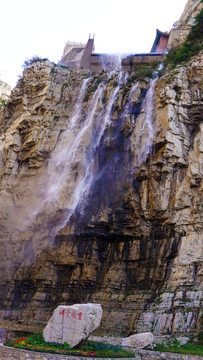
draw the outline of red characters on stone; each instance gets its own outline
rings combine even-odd
[[[72,310],[74,311],[68,310],[70,309],[64,310],[66,309],[63,309],[59,311],[59,315],[62,316],[67,315],[65,316],[69,318],[70,316],[74,319],[77,320],[81,320],[82,318],[83,313],[82,312],[76,313],[76,311]]]
[[[76,319],[76,312],[74,311],[72,311],[71,316],[73,319]]]
[[[63,310],[61,310],[59,311],[59,315],[60,315],[64,316],[65,312],[64,308]]]
[[[66,317],[69,317],[70,313],[70,312],[69,308],[67,311],[66,309]]]
[[[83,313],[81,312],[79,313],[78,314],[78,320],[81,320]]]

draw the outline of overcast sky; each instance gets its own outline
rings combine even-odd
[[[71,0],[1,0],[0,21],[0,26],[1,42],[0,47],[1,51],[0,62],[0,78],[13,86],[22,72],[22,65],[25,59],[28,59],[36,55],[49,58],[52,61],[57,62],[61,57],[65,43],[71,41],[87,42],[90,33],[95,34],[95,52],[110,53],[130,53],[149,52],[155,38],[157,28],[162,31],[170,31],[174,22],[178,20],[185,7],[187,0]]]

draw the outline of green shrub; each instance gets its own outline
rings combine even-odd
[[[4,99],[0,98],[0,109],[5,106],[6,101]]]
[[[172,344],[165,345],[161,344],[156,344],[153,349],[155,351],[165,352],[178,353],[185,354],[198,355],[203,356],[203,346],[199,345],[196,345],[188,343],[184,345],[179,345],[177,341]]]
[[[137,81],[143,81],[147,78],[152,78],[153,76],[153,74],[154,68],[150,66],[143,64],[142,64],[135,66],[135,67],[133,71],[133,79]]]
[[[38,56],[35,56],[29,59],[25,59],[25,60],[22,66],[24,70],[32,64],[32,63],[40,61],[45,61],[49,59],[45,58],[42,58]]]

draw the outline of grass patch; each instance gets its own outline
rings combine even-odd
[[[203,356],[203,346],[199,345],[191,344],[180,345],[176,344],[167,344],[169,345],[156,344],[153,349],[153,351],[167,352],[176,353],[187,354]]]
[[[60,354],[65,355],[82,356],[89,357],[112,358],[131,358],[135,357],[134,353],[126,350],[119,346],[90,341],[87,341],[87,344],[80,347],[74,348],[70,348],[67,343],[61,344],[51,343],[45,342],[43,338],[42,333],[36,333],[38,334],[33,334],[27,337],[23,337],[6,341],[5,345],[11,347],[27,350],[39,352]]]
[[[162,344],[156,344],[153,349],[153,350],[163,352],[179,353],[183,354],[187,354],[203,356],[203,332],[200,332],[197,337],[190,337],[190,341],[187,343],[183,345],[180,345],[178,340],[176,339],[172,342],[174,343]]]

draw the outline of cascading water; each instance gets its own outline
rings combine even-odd
[[[115,69],[118,69],[116,70],[121,71],[122,60],[125,56],[122,54],[103,54],[100,59],[101,59],[102,67],[105,71],[115,71]]]
[[[48,231],[49,241],[54,238],[55,234],[66,225],[81,200],[87,196],[94,176],[94,164],[95,154],[106,129],[110,123],[112,109],[121,85],[125,83],[128,75],[116,70],[109,73],[108,78],[100,83],[92,98],[89,102],[87,112],[85,113],[83,100],[89,83],[91,79],[86,79],[83,83],[78,100],[76,104],[74,113],[67,126],[66,130],[61,134],[56,147],[51,156],[48,163],[44,179],[45,188],[44,192],[40,194],[41,200],[40,207],[34,211],[34,217],[40,217],[44,213],[43,231],[37,230],[39,240],[40,236],[46,237],[46,226]],[[111,87],[108,101],[105,106],[101,102],[105,89],[111,81],[117,82],[116,87]]]
[[[66,130],[62,133],[57,145],[49,160],[45,176],[45,189],[41,196],[42,199],[40,207],[35,212],[35,216],[39,216],[41,212],[46,213],[46,220],[43,226],[48,228],[49,232],[49,238],[53,239],[56,233],[66,225],[78,206],[84,210],[85,200],[95,176],[96,176],[94,167],[95,155],[106,128],[110,126],[111,120],[111,112],[119,92],[121,85],[125,84],[129,74],[117,70],[113,70],[109,74],[108,78],[100,83],[92,98],[89,102],[88,111],[84,114],[83,101],[88,85],[91,81],[91,78],[84,80],[76,105],[74,113],[67,126]],[[138,167],[142,161],[145,161],[150,151],[154,133],[153,124],[153,98],[156,79],[151,82],[143,107],[145,114],[141,130],[138,137],[136,146],[139,148],[139,152],[137,162]],[[101,106],[101,100],[104,94],[106,88],[111,79],[118,84],[111,91],[106,105]],[[137,90],[138,82],[129,91],[128,100],[120,117],[124,119],[128,112],[128,108],[132,98]],[[56,216],[56,211],[60,214]]]
[[[139,131],[138,143],[137,145],[139,149],[138,157],[137,162],[137,166],[140,166],[141,163],[146,161],[147,158],[150,152],[152,147],[152,143],[154,136],[155,131],[154,128],[153,123],[154,95],[156,80],[158,79],[154,79],[150,81],[150,86],[148,91],[143,105],[144,117],[144,121],[143,121],[141,129]]]
[[[154,124],[153,126],[155,116],[154,115],[154,100],[155,88],[158,77],[158,73],[156,70],[153,74],[153,79],[150,80],[150,86],[147,92],[147,94],[143,104],[143,110],[144,114],[142,123],[140,127],[138,126],[136,140],[136,145],[139,149],[139,153],[137,155],[137,161],[136,166],[140,166],[143,162],[145,162],[152,149],[152,144],[155,133]],[[158,71],[162,69],[163,65],[162,63],[158,66]]]

